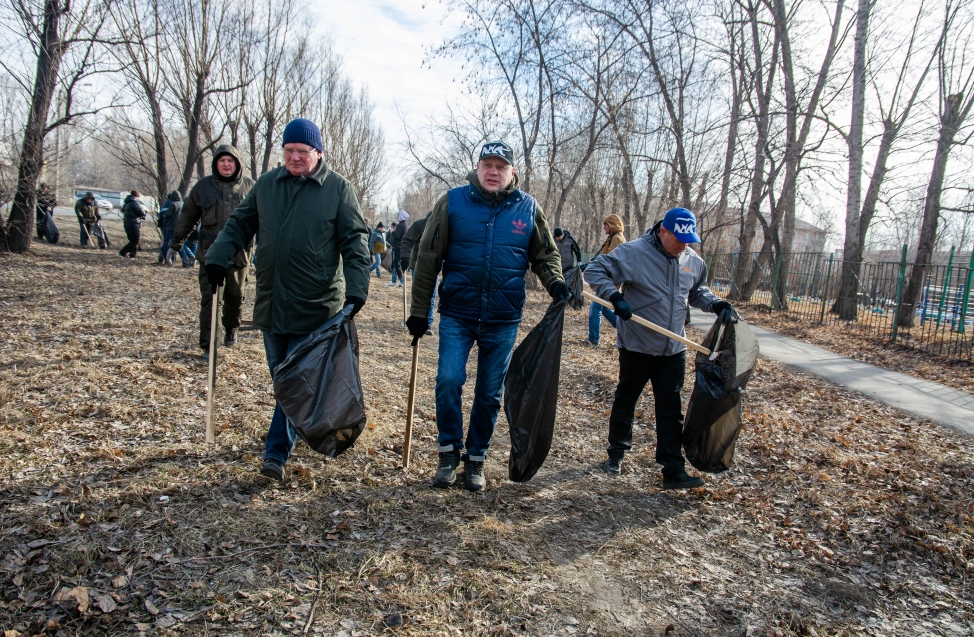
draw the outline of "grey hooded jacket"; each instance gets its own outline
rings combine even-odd
[[[593,289],[596,295],[606,300],[618,291],[616,286],[621,284],[621,290],[634,314],[683,336],[687,304],[709,312],[713,304],[721,300],[706,287],[707,269],[705,262],[689,247],[678,257],[669,256],[663,249],[658,237],[659,222],[654,227],[638,239],[620,245],[611,253],[599,256],[588,265],[583,278]],[[627,350],[652,355],[673,355],[685,350],[686,346],[634,322],[620,320],[617,324],[617,346]]]

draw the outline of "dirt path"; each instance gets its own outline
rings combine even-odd
[[[196,272],[123,261],[113,254],[41,244],[28,256],[0,256],[0,554],[0,629],[26,634],[358,635],[379,633],[387,626],[414,635],[660,635],[767,635],[967,635],[974,616],[970,578],[974,548],[974,445],[969,440],[765,360],[749,388],[736,467],[690,493],[661,492],[654,462],[651,396],[639,403],[634,451],[621,477],[609,478],[599,471],[617,367],[615,351],[585,347],[586,313],[568,316],[558,428],[549,460],[534,481],[520,485],[506,481],[507,427],[501,415],[488,463],[489,490],[481,495],[429,487],[436,456],[433,396],[435,338],[423,339],[413,472],[397,469],[409,364],[407,340],[400,326],[401,290],[376,285],[358,323],[371,424],[354,449],[332,462],[298,444],[285,484],[271,487],[256,474],[273,400],[259,336],[249,331],[221,361],[217,447],[201,445],[205,363],[196,353]],[[522,334],[541,317],[547,301],[531,297]]]

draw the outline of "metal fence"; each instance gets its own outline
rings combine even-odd
[[[907,249],[904,245],[901,260],[860,264],[856,319],[851,321],[841,319],[832,311],[840,288],[843,262],[823,253],[795,253],[788,255],[787,280],[782,281],[782,260],[770,259],[755,269],[759,253],[712,254],[707,257],[710,286],[714,293],[744,307],[767,307],[773,312],[784,312],[821,324],[837,324],[864,334],[922,350],[932,355],[971,360],[974,347],[974,309],[971,305],[971,289],[974,282],[974,252],[968,263],[957,263],[952,248],[947,265],[927,265],[920,300],[912,307],[904,301],[904,287],[915,265],[907,263]],[[913,314],[911,327],[898,326],[900,313],[909,311]]]

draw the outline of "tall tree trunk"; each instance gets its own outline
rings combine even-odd
[[[150,100],[152,113],[153,141],[156,160],[156,183],[159,202],[163,202],[168,195],[168,173],[166,155],[166,142],[162,111],[157,94],[153,91],[147,91],[147,96]]]
[[[44,0],[44,18],[38,51],[34,86],[21,151],[16,190],[7,222],[2,229],[2,238],[7,250],[14,253],[24,253],[30,248],[35,222],[36,188],[43,166],[43,144],[47,132],[48,116],[57,81],[57,77],[66,47],[59,34],[60,17],[69,10],[69,4],[61,7],[58,0]]]
[[[748,11],[752,35],[752,43],[755,66],[755,88],[759,102],[756,120],[756,135],[754,149],[755,160],[746,215],[742,225],[739,248],[739,256],[735,269],[732,288],[729,296],[731,300],[749,302],[753,286],[749,285],[748,273],[752,267],[752,260],[750,256],[757,230],[760,206],[765,194],[765,173],[766,147],[769,135],[771,92],[773,85],[779,50],[779,39],[776,33],[766,80],[763,76],[764,66],[758,26],[757,7],[751,6]]]
[[[963,95],[953,94],[946,97],[944,111],[940,118],[940,128],[934,162],[926,193],[918,245],[915,259],[907,286],[904,292],[898,322],[900,327],[912,327],[914,318],[914,310],[924,285],[928,268],[932,257],[940,213],[940,202],[948,157],[956,135],[971,107],[972,98],[962,107]]]
[[[870,13],[873,0],[859,0],[857,16],[854,50],[851,119],[849,132],[846,138],[849,156],[844,247],[840,289],[835,308],[841,319],[850,321],[857,319],[858,299],[858,282],[859,266],[853,259],[860,243],[861,183],[863,156],[863,132],[866,74],[866,48]]]
[[[195,91],[187,128],[187,154],[178,190],[182,193],[186,191],[193,179],[193,170],[201,158],[200,143],[201,122],[205,92],[205,88],[203,84],[205,78],[197,76]]]

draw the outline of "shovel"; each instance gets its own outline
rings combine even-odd
[[[213,295],[211,315],[210,341],[208,371],[207,394],[206,426],[205,439],[206,443],[214,443],[214,438],[213,416],[214,402],[214,390],[217,346],[218,316],[219,296],[220,286],[215,286]]]

